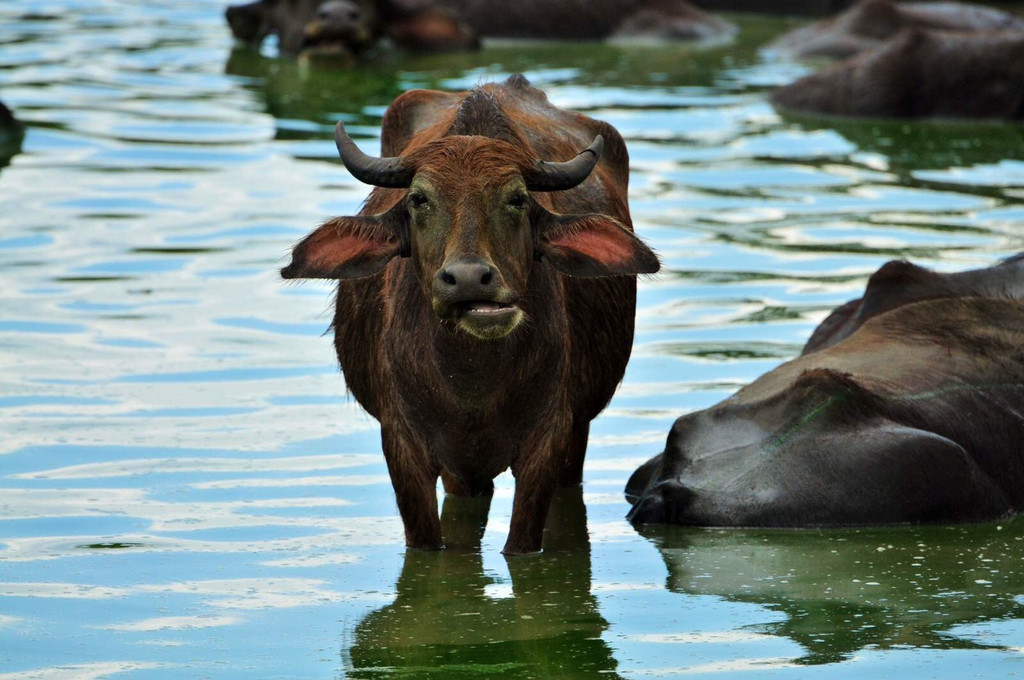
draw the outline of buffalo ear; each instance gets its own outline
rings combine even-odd
[[[612,217],[600,214],[558,215],[549,213],[542,218],[543,226],[538,245],[538,252],[560,271],[571,276],[588,277],[655,273],[661,268],[657,256],[624,225]]]
[[[378,215],[339,217],[327,221],[293,248],[291,263],[280,271],[284,279],[304,278],[355,279],[379,273],[393,257],[405,254],[406,248],[402,245],[406,240],[395,226],[390,212]]]

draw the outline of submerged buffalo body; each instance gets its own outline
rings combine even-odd
[[[768,45],[767,51],[776,55],[799,58],[814,57],[846,58],[875,47],[904,30],[912,28],[961,32],[982,32],[1024,30],[1024,19],[993,8],[957,2],[897,2],[893,0],[863,0],[837,16],[790,31]]]
[[[587,40],[637,36],[691,40],[702,40],[732,35],[736,30],[734,26],[698,8],[685,0],[521,0],[517,2],[506,2],[499,0],[434,0],[439,4],[451,8],[468,22],[481,36],[494,37]]]
[[[775,90],[771,96],[772,103],[784,109],[802,112],[849,116],[907,118],[922,117],[1024,119],[1024,31],[964,33],[907,29],[870,50]]]
[[[227,9],[227,19],[237,40],[256,47],[267,35],[277,34],[282,51],[289,53],[328,49],[358,54],[385,36],[399,47],[415,51],[441,51],[477,48],[481,37],[580,40],[597,40],[609,38],[652,38],[705,40],[729,37],[737,31],[733,25],[703,11],[684,0],[521,0],[517,2],[494,0],[259,0]]]
[[[680,418],[671,430],[665,452],[635,471],[627,486],[631,522],[735,526],[833,526],[884,523],[971,521],[997,518],[1024,510],[1024,255],[989,269],[950,275],[937,274],[905,263],[891,263],[874,275],[863,298],[843,306],[821,325],[801,356],[773,370],[718,405]]]
[[[336,137],[343,161],[358,179],[376,185],[360,215],[330,220],[295,247],[291,264],[281,272],[287,278],[339,278],[334,322],[335,345],[347,385],[360,404],[381,422],[383,448],[410,547],[442,547],[435,488],[439,474],[449,494],[478,495],[491,493],[492,479],[510,466],[517,481],[506,553],[539,551],[547,508],[557,486],[580,483],[590,421],[606,406],[622,376],[631,348],[635,306],[635,274],[657,271],[658,259],[633,235],[627,203],[628,157],[621,136],[608,124],[556,108],[520,75],[460,95],[418,90],[402,95],[387,109],[382,129],[383,160],[362,155],[339,125]]]

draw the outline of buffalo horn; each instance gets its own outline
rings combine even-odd
[[[389,188],[409,188],[415,172],[405,166],[401,157],[378,158],[366,155],[360,150],[348,135],[342,122],[338,121],[335,131],[335,140],[342,162],[352,175],[361,182],[375,186]]]
[[[524,173],[527,189],[534,191],[553,191],[566,190],[577,186],[587,178],[597,163],[603,150],[604,143],[602,135],[597,135],[591,145],[579,153],[574,159],[564,162],[537,161],[532,169]]]

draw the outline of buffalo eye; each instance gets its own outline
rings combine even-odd
[[[510,210],[519,211],[525,208],[527,203],[527,195],[524,193],[515,193],[507,201],[507,206]]]
[[[422,209],[428,206],[430,201],[428,197],[422,193],[414,192],[415,193],[410,193],[408,198],[409,204],[412,209]]]

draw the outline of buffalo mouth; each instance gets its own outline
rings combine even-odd
[[[346,54],[355,55],[368,47],[372,44],[374,37],[370,29],[363,25],[336,25],[320,19],[315,19],[304,26],[301,48],[302,52],[308,52],[328,54]]]
[[[492,318],[515,314],[519,309],[514,303],[507,303],[489,300],[473,300],[456,303],[454,307],[456,316],[460,318],[472,317],[487,318]]]
[[[490,340],[505,337],[517,327],[524,317],[523,311],[513,302],[503,302],[492,300],[468,300],[452,304],[449,310],[449,317],[457,328],[479,339]]]

